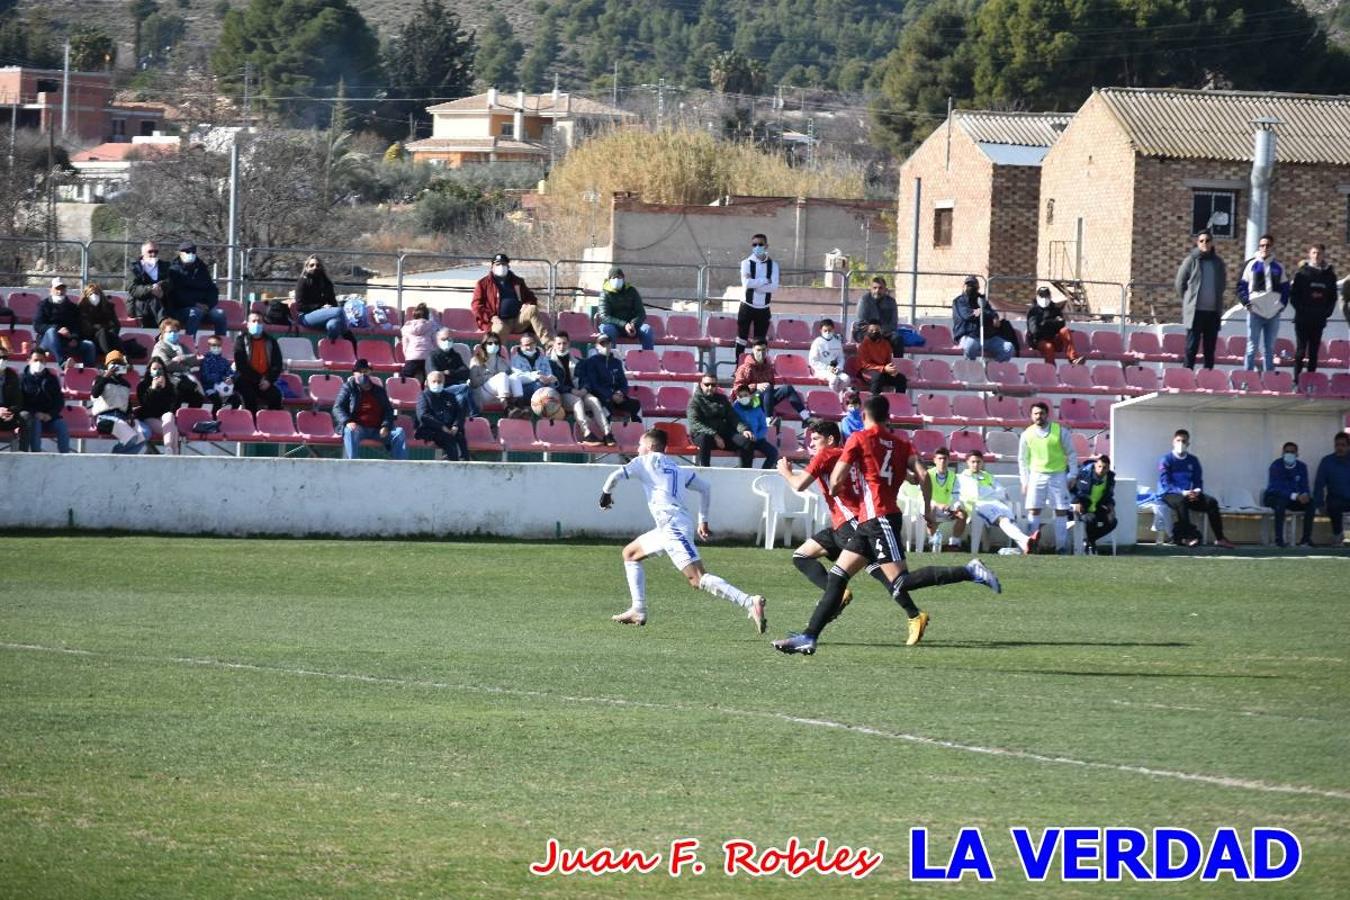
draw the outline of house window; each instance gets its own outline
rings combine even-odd
[[[1236,224],[1236,191],[1194,190],[1193,194],[1192,213],[1192,236],[1208,227],[1216,238],[1234,238]]]
[[[1047,200],[1046,205],[1046,225],[1052,225],[1054,221],[1055,200],[1052,198]]]
[[[141,136],[153,136],[155,129],[155,122],[152,120],[142,120],[140,123],[139,132]]]
[[[933,246],[938,247],[950,246],[952,242],[952,232],[953,210],[950,206],[945,208],[938,208],[934,210],[933,230]]]
[[[112,122],[112,131],[114,136],[124,136],[126,128],[126,119],[114,119]]]
[[[499,136],[506,137],[511,137],[513,134],[513,122],[502,122],[499,127]]]

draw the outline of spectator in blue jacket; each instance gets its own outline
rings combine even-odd
[[[547,354],[541,351],[534,334],[528,331],[521,334],[517,348],[510,354],[510,368],[519,376],[526,401],[530,399],[536,390],[542,387],[556,387],[557,381]]]
[[[1274,257],[1274,239],[1270,234],[1260,236],[1256,255],[1245,264],[1236,289],[1237,296],[1248,315],[1248,337],[1245,358],[1245,370],[1255,370],[1258,345],[1262,345],[1263,371],[1274,371],[1274,348],[1278,335],[1282,314],[1289,301],[1290,284],[1281,265]]]
[[[445,372],[433,370],[427,374],[424,392],[419,395],[415,417],[416,425],[415,438],[436,444],[445,454],[446,461],[468,460],[469,453],[465,431],[465,412],[452,393],[446,390]]]
[[[357,459],[361,440],[381,440],[392,459],[407,460],[406,437],[402,428],[396,425],[393,407],[384,388],[372,379],[369,361],[362,358],[355,361],[353,376],[345,381],[334,402],[333,413],[337,428],[343,437],[344,459]]]
[[[952,327],[953,338],[967,359],[975,360],[982,354],[1004,362],[1011,359],[1016,349],[1012,343],[996,334],[999,323],[999,316],[979,290],[979,280],[974,276],[969,276],[965,279],[963,292],[954,299],[952,305],[953,322]],[[981,323],[983,319],[983,345],[981,345]]]
[[[1334,544],[1340,545],[1343,540],[1343,517],[1350,508],[1350,435],[1342,431],[1336,433],[1334,440],[1334,452],[1326,456],[1320,461],[1316,475],[1313,494],[1316,507],[1324,511],[1330,518]]]
[[[1298,445],[1292,441],[1284,443],[1281,457],[1269,464],[1268,481],[1263,496],[1263,504],[1274,510],[1274,529],[1276,546],[1285,547],[1284,530],[1286,511],[1291,510],[1303,512],[1302,536],[1298,544],[1311,547],[1311,537],[1316,507],[1312,502],[1311,489],[1308,469],[1305,463],[1298,459]]]
[[[851,390],[844,398],[845,414],[839,424],[842,440],[846,440],[852,433],[863,430],[864,424],[862,418],[860,393]]]
[[[775,468],[779,455],[777,448],[768,438],[768,418],[758,397],[748,385],[743,385],[738,388],[733,408],[740,421],[751,433],[753,441],[752,453],[742,455],[742,467],[750,467],[755,450],[765,457],[761,468],[770,469]]]
[[[96,347],[92,341],[81,339],[81,318],[78,306],[67,293],[63,279],[56,277],[51,280],[49,296],[40,303],[35,315],[34,328],[36,342],[51,355],[59,366],[70,356],[78,355],[84,365],[94,366],[96,359]]]
[[[68,428],[62,417],[64,401],[60,382],[55,373],[46,369],[47,353],[41,347],[34,347],[29,356],[29,365],[20,378],[21,410],[23,448],[30,452],[40,452],[43,431],[49,431],[55,436],[59,453],[69,453],[71,449]]]
[[[178,257],[169,265],[168,274],[172,289],[166,303],[166,315],[176,318],[185,323],[186,333],[194,338],[203,319],[207,319],[213,324],[216,336],[223,336],[227,333],[226,313],[218,307],[219,291],[206,264],[198,258],[196,244],[190,240],[180,243]]]
[[[633,422],[641,423],[641,402],[629,396],[629,387],[622,361],[613,354],[612,340],[602,333],[596,340],[594,354],[582,361],[576,368],[576,380],[581,388],[600,399],[612,417],[619,414],[627,415]]]
[[[1217,546],[1231,549],[1235,546],[1224,537],[1222,518],[1217,500],[1203,492],[1203,472],[1199,458],[1189,453],[1190,435],[1186,429],[1179,429],[1174,433],[1173,450],[1162,457],[1159,463],[1158,493],[1175,517],[1172,539],[1175,544],[1196,547],[1200,542],[1200,532],[1191,524],[1189,514],[1191,510],[1203,511],[1207,515]]]
[[[1077,519],[1085,529],[1085,547],[1088,554],[1097,554],[1097,541],[1111,532],[1118,524],[1114,510],[1115,506],[1114,497],[1115,473],[1110,469],[1110,457],[1104,454],[1081,466],[1075,481],[1072,502],[1072,509]]]

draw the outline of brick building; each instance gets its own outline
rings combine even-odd
[[[1231,271],[1243,261],[1255,119],[1269,117],[1279,121],[1267,230],[1276,236],[1279,259],[1296,267],[1309,243],[1325,242],[1330,260],[1342,268],[1350,263],[1350,97],[1167,89],[1107,88],[1094,91],[1045,158],[1041,170],[1038,258],[1041,277],[1105,281],[1128,285],[1131,315],[1175,320],[1179,307],[1171,286],[1178,265],[1199,229],[1209,224]],[[1113,312],[1120,308],[1120,288],[1086,287],[1087,301],[1094,311]]]
[[[406,145],[414,160],[452,168],[475,163],[510,162],[549,162],[552,154],[564,152],[587,133],[605,125],[633,118],[633,114],[599,102],[565,92],[534,95],[500,93],[494,88],[484,93],[427,107],[433,118],[432,136]]]
[[[123,105],[115,102],[110,72],[71,72],[68,92],[70,104],[66,117],[70,136],[80,142],[129,142],[133,136],[150,136],[163,127],[165,112],[162,107],[144,104]],[[63,71],[8,66],[0,68],[0,126],[8,126],[12,117],[18,127],[46,131],[50,123],[59,135],[62,121]]]
[[[915,179],[921,179],[917,270],[927,272],[995,274],[1032,277],[1037,271],[1037,211],[1039,204],[1042,160],[1072,119],[1071,114],[958,111],[927,138],[901,166],[896,228],[897,266],[909,270],[913,262],[913,235]],[[960,289],[960,278],[922,275],[917,286],[918,305],[945,308]],[[907,278],[902,278],[895,291],[903,306],[912,292]],[[1002,294],[1025,294],[1030,283],[1002,285]],[[1000,300],[998,283],[991,288],[991,297]],[[1027,299],[1007,297],[1015,303]]]

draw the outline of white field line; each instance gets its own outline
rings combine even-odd
[[[1149,702],[1112,699],[1108,702],[1114,705],[1147,708],[1171,711],[1194,712],[1216,715],[1228,715],[1258,718],[1271,718],[1285,721],[1308,722],[1326,724],[1331,720],[1313,717],[1292,716],[1255,710],[1233,709],[1218,709],[1206,707],[1168,704]]]
[[[1300,795],[1350,801],[1350,792],[1299,785],[1280,784],[1222,776],[1209,775],[1143,766],[1091,761],[1014,749],[982,746],[825,719],[795,716],[779,712],[660,703],[613,697],[578,696],[534,690],[485,685],[465,684],[223,661],[209,658],[118,655],[80,649],[0,642],[0,649],[84,656],[124,662],[183,665],[224,670],[277,674],[379,685],[551,700],[559,702],[678,712],[713,713],[737,719],[766,719],[795,725],[836,730],[925,746],[969,753],[1087,769],[1110,771],[1266,793]]]

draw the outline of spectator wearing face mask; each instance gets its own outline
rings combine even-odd
[[[1054,365],[1056,352],[1064,353],[1071,364],[1080,365],[1086,362],[1077,352],[1063,312],[1063,306],[1052,301],[1050,287],[1038,287],[1035,300],[1027,311],[1027,343],[1041,353],[1045,362]]]
[[[755,339],[762,340],[767,338],[771,314],[770,306],[773,294],[779,289],[781,272],[777,264],[768,254],[767,237],[763,234],[754,234],[751,239],[751,251],[749,256],[741,262],[740,273],[744,296],[738,309],[737,324],[737,338],[735,344],[736,359],[740,359],[749,343],[752,332]]]
[[[1255,371],[1258,351],[1262,354],[1263,371],[1273,371],[1275,363],[1274,349],[1279,330],[1281,316],[1289,301],[1290,286],[1282,265],[1274,257],[1274,238],[1268,234],[1260,236],[1256,255],[1245,263],[1236,288],[1237,297],[1247,312],[1248,336],[1244,364],[1247,371]]]
[[[235,340],[233,357],[236,374],[236,388],[244,406],[252,412],[256,412],[261,405],[273,410],[282,409],[282,397],[276,383],[281,373],[283,365],[283,357],[277,339],[266,333],[262,315],[252,311],[248,317],[245,329]]]
[[[477,416],[479,412],[474,392],[469,385],[470,371],[466,362],[455,348],[451,331],[447,328],[441,328],[435,333],[436,345],[427,358],[427,371],[441,371],[445,376],[446,389],[465,410],[467,416]]]
[[[1317,370],[1319,349],[1324,328],[1336,305],[1337,281],[1334,269],[1325,257],[1325,245],[1315,244],[1309,247],[1307,260],[1294,275],[1290,289],[1290,301],[1294,310],[1294,326],[1296,341],[1294,364],[1294,381],[1298,382],[1306,360],[1309,373]]]
[[[1350,510],[1350,434],[1338,429],[1333,438],[1333,453],[1324,456],[1319,463],[1314,482],[1313,495],[1316,507],[1326,513],[1330,520],[1333,545],[1340,546],[1344,540],[1343,527],[1345,513]]]
[[[758,396],[746,385],[742,385],[737,391],[733,409],[743,428],[749,431],[752,452],[759,452],[763,457],[762,469],[771,469],[775,467],[779,456],[777,448],[769,439],[768,419]],[[743,467],[749,467],[752,460],[742,456]]]
[[[384,388],[371,377],[371,366],[363,357],[354,364],[352,377],[345,381],[334,403],[333,414],[338,430],[342,437],[345,459],[358,459],[360,443],[364,440],[378,440],[383,444],[391,459],[406,460],[408,456],[404,431],[396,425],[393,407]]]
[[[184,241],[179,244],[177,258],[169,265],[169,277],[173,287],[166,305],[166,314],[185,322],[188,335],[194,338],[202,321],[207,320],[213,325],[216,336],[223,336],[227,333],[226,313],[218,307],[219,291],[206,264],[198,257],[195,242]]]
[[[441,449],[447,461],[468,460],[469,453],[465,431],[465,410],[446,388],[444,372],[433,370],[427,373],[425,388],[419,396],[415,413],[416,428],[414,436],[418,439],[433,443]]]
[[[845,365],[842,342],[837,333],[834,322],[828,318],[821,321],[819,335],[813,340],[808,353],[808,362],[814,375],[821,380],[834,391],[840,393],[847,391],[850,385],[850,377],[843,371]]]
[[[502,353],[499,337],[490,335],[474,348],[469,368],[471,386],[477,395],[477,400],[480,406],[499,404],[506,408],[508,417],[515,418],[529,417],[530,412],[520,377],[512,369],[509,359]]]
[[[335,341],[346,335],[355,349],[356,341],[349,331],[342,305],[337,300],[334,284],[328,276],[320,258],[312,254],[306,260],[294,292],[296,309],[299,314],[299,322],[304,328],[325,330],[328,340]]]
[[[756,338],[748,355],[742,360],[733,377],[733,391],[737,393],[742,385],[749,385],[759,396],[767,415],[774,419],[773,411],[780,402],[787,402],[804,422],[807,417],[804,404],[795,388],[786,384],[778,384],[778,378],[772,360],[767,351],[767,342],[761,338]]]
[[[538,388],[555,386],[557,381],[547,354],[541,351],[533,334],[527,332],[522,334],[515,350],[511,353],[510,360],[512,371],[519,377],[524,396],[530,398]]]
[[[39,304],[34,321],[34,330],[38,345],[48,352],[58,366],[77,357],[85,365],[94,365],[96,358],[95,343],[81,338],[81,324],[79,308],[66,293],[64,279],[52,278],[49,296]]]
[[[162,434],[165,451],[172,456],[178,454],[180,447],[179,434],[176,424],[175,413],[180,404],[177,391],[170,378],[163,360],[152,357],[145,375],[137,386],[137,403],[134,412],[140,426],[151,431],[157,426]]]
[[[114,304],[105,298],[101,286],[94,282],[88,282],[85,287],[78,305],[79,323],[79,335],[82,340],[92,343],[96,349],[99,357],[105,358],[110,352],[123,350],[119,336],[121,326]]]
[[[653,350],[654,338],[652,328],[646,321],[645,307],[639,293],[627,280],[623,270],[618,267],[612,267],[602,289],[599,304],[598,322],[600,331],[608,335],[615,344],[622,336],[639,338],[643,350]]]
[[[550,343],[550,330],[539,309],[536,297],[521,278],[510,269],[510,258],[504,253],[498,253],[493,257],[490,272],[476,283],[471,303],[478,328],[499,338],[531,330],[542,345]]]
[[[71,449],[68,428],[62,417],[64,402],[60,381],[54,372],[45,367],[49,356],[41,347],[35,347],[30,354],[28,366],[20,378],[20,414],[23,437],[22,447],[29,452],[40,452],[43,432],[51,433],[57,441],[58,453],[69,453]]]
[[[855,391],[848,394],[844,397],[845,413],[839,424],[842,440],[846,440],[852,433],[863,430],[864,426],[862,415],[860,395]]]
[[[11,345],[7,336],[0,335],[0,439],[10,440],[20,427],[22,407],[22,395],[19,375],[5,365],[11,353]]]
[[[968,276],[964,281],[963,292],[952,301],[952,328],[953,338],[967,359],[977,359],[982,355],[1004,362],[1011,359],[1015,351],[1014,344],[996,334],[1000,324],[1000,317],[979,289],[979,280],[974,276]]]
[[[741,420],[729,399],[719,390],[716,378],[709,373],[701,377],[698,388],[692,396],[687,409],[688,431],[692,442],[698,449],[697,463],[701,466],[710,466],[712,450],[721,449],[737,453],[740,457],[742,469],[752,466],[755,443],[753,432]]]
[[[169,276],[169,265],[159,260],[157,244],[151,240],[142,244],[140,258],[131,263],[128,279],[128,292],[130,299],[130,311],[145,328],[156,328],[166,315],[165,310],[172,292],[172,283]]]
[[[406,378],[416,378],[425,381],[427,370],[426,361],[435,347],[436,323],[431,319],[429,310],[425,303],[420,303],[410,311],[408,320],[403,324],[401,331],[402,348],[405,361],[401,371],[402,376]]]
[[[611,431],[609,419],[604,406],[598,398],[578,385],[576,379],[576,369],[579,364],[571,356],[570,335],[564,331],[560,331],[555,335],[549,358],[550,365],[565,407],[571,409],[575,420],[581,427],[581,443],[615,446],[617,442]]]
[[[231,358],[224,355],[222,338],[212,335],[207,342],[207,352],[203,355],[199,370],[199,378],[205,398],[210,401],[213,414],[226,405],[236,409],[241,405],[240,397],[235,391],[235,372]]]
[[[577,385],[600,401],[610,416],[624,415],[634,422],[641,422],[641,402],[629,395],[629,386],[622,361],[613,352],[612,340],[606,334],[601,334],[596,341],[594,354],[582,361],[577,367],[576,373]]]
[[[1202,511],[1207,515],[1218,546],[1230,549],[1235,546],[1224,537],[1222,518],[1217,500],[1203,491],[1203,470],[1199,459],[1189,452],[1190,435],[1186,429],[1179,429],[1174,433],[1173,450],[1162,457],[1159,463],[1158,493],[1174,515],[1173,543],[1195,548],[1200,542],[1200,532],[1190,523],[1190,510]]]
[[[1184,365],[1193,369],[1197,355],[1202,356],[1204,369],[1213,369],[1224,304],[1223,294],[1226,288],[1226,265],[1216,252],[1212,233],[1206,229],[1200,231],[1195,238],[1196,246],[1185,256],[1176,273],[1175,286],[1182,308],[1182,320],[1187,329]]]
[[[894,296],[889,292],[885,278],[878,276],[872,279],[868,292],[862,295],[856,308],[852,333],[852,338],[855,343],[861,342],[869,323],[875,321],[880,325],[883,335],[892,345],[894,355],[901,356],[904,350],[904,340],[899,331],[898,306]]]
[[[132,389],[125,376],[129,368],[123,353],[115,350],[107,353],[104,371],[94,380],[91,390],[93,401],[90,412],[94,419],[99,433],[109,435],[117,442],[111,452],[118,454],[136,454],[145,452],[150,431],[136,423],[132,413]]]
[[[191,406],[202,406],[205,402],[199,384],[193,375],[193,369],[199,365],[202,357],[187,352],[181,342],[182,327],[178,319],[166,318],[160,324],[160,334],[151,354],[152,360],[158,359],[164,364],[168,378],[177,392],[179,403]]]
[[[1288,441],[1283,445],[1281,456],[1269,465],[1267,485],[1263,494],[1262,503],[1274,511],[1274,524],[1275,544],[1280,547],[1285,547],[1284,531],[1286,512],[1291,510],[1303,513],[1301,538],[1298,543],[1302,546],[1312,546],[1312,532],[1316,507],[1312,500],[1312,486],[1307,465],[1298,458],[1298,444]]]
[[[907,378],[895,363],[893,343],[885,337],[884,330],[878,321],[867,322],[862,341],[858,343],[857,354],[860,379],[867,381],[870,392],[874,395],[883,391],[905,392],[907,388]]]

